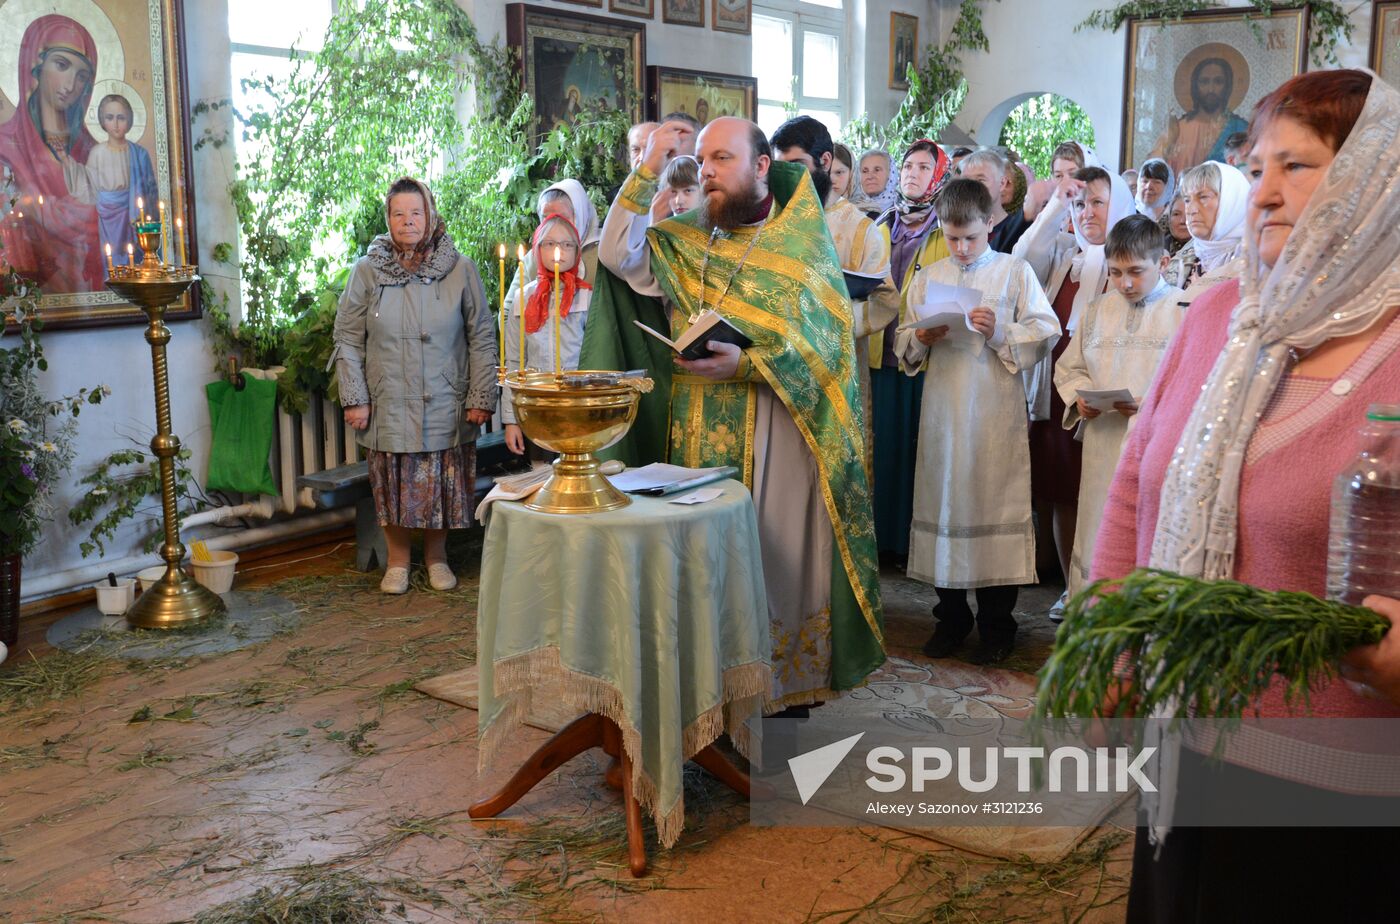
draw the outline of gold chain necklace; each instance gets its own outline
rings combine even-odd
[[[706,281],[711,251],[714,243],[721,233],[721,229],[717,225],[712,230],[702,263],[700,278],[699,309],[688,317],[689,324],[695,324],[706,309]],[[734,280],[741,271],[763,231],[771,214],[771,211],[762,219],[754,236],[745,250],[733,273],[729,277],[714,304],[717,309],[722,303]]]

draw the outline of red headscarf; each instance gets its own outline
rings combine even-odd
[[[554,264],[552,254],[542,253],[541,241],[546,228],[552,222],[558,222],[568,229],[577,244],[579,237],[577,228],[563,216],[551,215],[541,222],[532,241],[537,267],[537,283],[535,291],[527,303],[525,314],[526,333],[535,333],[543,327],[553,309]],[[576,251],[574,266],[559,271],[559,310],[561,318],[568,315],[577,291],[581,289],[591,290],[591,284],[579,278],[578,272],[582,262],[581,244]]]
[[[916,197],[908,196],[903,190],[901,182],[895,207],[900,219],[907,224],[916,225],[924,220],[933,205],[933,201],[948,171],[949,159],[940,147],[930,139],[922,138],[910,144],[901,161],[901,173],[903,165],[913,153],[923,151],[931,153],[935,159],[929,185],[922,194]]]
[[[18,210],[24,212],[25,220],[3,223],[7,253],[34,253],[35,265],[29,268],[15,261],[16,268],[30,275],[50,293],[81,292],[101,289],[103,277],[95,206],[83,204],[71,197],[65,181],[63,165],[45,143],[28,105],[39,87],[33,73],[45,51],[62,50],[83,56],[95,72],[97,64],[96,46],[87,30],[68,16],[49,14],[35,19],[25,30],[19,53],[19,98],[14,116],[0,128],[0,162],[12,173],[19,195]],[[68,143],[67,155],[79,164],[85,163],[96,142],[81,118],[91,98],[91,83],[84,94],[67,108],[69,113],[76,111],[80,117],[69,122],[75,129]],[[37,204],[40,194],[46,199],[42,208]]]

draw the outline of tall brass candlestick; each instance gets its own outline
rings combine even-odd
[[[149,445],[159,461],[164,532],[161,556],[167,564],[164,576],[144,593],[127,613],[128,623],[139,628],[181,628],[198,625],[226,613],[226,605],[218,595],[194,581],[180,566],[186,550],[180,540],[175,482],[175,459],[182,443],[172,432],[166,346],[172,337],[163,320],[167,305],[179,298],[197,278],[193,267],[141,266],[116,267],[106,287],[145,312],[149,322],[145,337],[151,346],[157,423],[157,432]]]

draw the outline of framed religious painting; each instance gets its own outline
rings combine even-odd
[[[735,116],[753,121],[757,117],[756,104],[757,78],[656,66],[647,67],[648,118],[657,121],[668,114],[682,111],[693,116],[703,125],[720,116]]]
[[[889,88],[908,91],[909,87],[907,76],[908,66],[916,61],[917,45],[918,17],[898,12],[890,12],[890,60]]]
[[[0,259],[31,279],[41,288],[40,311],[47,329],[146,322],[145,315],[105,289],[109,267],[145,258],[133,229],[136,222],[158,219],[163,205],[168,226],[181,218],[187,252],[196,253],[187,92],[182,45],[182,3],[171,0],[0,0],[0,183]],[[197,285],[169,309],[167,319],[199,317],[200,305]]]
[[[1177,175],[1206,160],[1223,160],[1226,138],[1245,130],[1254,102],[1303,70],[1308,45],[1306,8],[1276,8],[1267,16],[1252,8],[1187,13],[1179,20],[1131,18],[1128,23],[1121,168],[1136,167],[1151,156],[1165,159]]]
[[[609,8],[610,12],[650,19],[654,16],[654,0],[609,0]]]
[[[536,112],[536,135],[543,135],[557,125],[574,123],[583,113],[602,109],[629,112],[633,121],[641,121],[646,27],[641,23],[520,4],[506,6],[508,44],[518,51],[524,91],[533,98]]]
[[[662,19],[664,23],[704,27],[705,19],[705,0],[660,0],[662,7]]]
[[[1400,0],[1393,2],[1379,2],[1374,5],[1373,14],[1370,57],[1371,69],[1393,86],[1400,88]]]
[[[746,34],[751,34],[752,0],[712,0],[712,18],[713,28],[718,31]]]

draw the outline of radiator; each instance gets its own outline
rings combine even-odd
[[[336,468],[364,458],[364,451],[356,442],[355,431],[343,422],[342,408],[322,395],[311,395],[303,413],[290,413],[278,405],[270,463],[274,481],[279,486],[279,495],[272,499],[274,510],[289,514],[301,509],[315,509],[313,493],[309,488],[297,489],[297,477]],[[503,427],[498,407],[489,422],[482,427],[483,434],[498,431]],[[243,371],[248,374],[275,380],[281,368]]]

